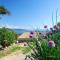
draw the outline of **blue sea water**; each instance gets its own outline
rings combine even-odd
[[[33,31],[33,30],[21,29],[11,29],[18,34],[21,34],[25,32],[29,32]],[[46,31],[41,29],[40,30],[36,30],[34,31],[44,32]]]

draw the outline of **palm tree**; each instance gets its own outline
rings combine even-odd
[[[10,13],[4,6],[0,6],[0,15],[10,15]]]

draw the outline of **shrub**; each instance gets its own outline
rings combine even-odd
[[[16,42],[17,38],[17,36],[15,32],[8,30],[10,29],[4,28],[0,28],[0,45],[4,46],[3,47],[11,45],[11,44]]]

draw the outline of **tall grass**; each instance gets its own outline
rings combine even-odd
[[[34,47],[32,54],[31,52],[31,56],[28,57],[33,58],[30,60],[34,60],[32,59],[37,60],[60,60],[60,46],[59,45],[54,47],[49,47],[48,45],[48,41],[46,40],[38,40],[40,41],[36,41],[35,48]],[[41,45],[40,46],[40,44],[41,44]]]

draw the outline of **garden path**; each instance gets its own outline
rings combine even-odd
[[[22,51],[18,51],[18,52],[13,53],[9,55],[2,58],[0,58],[0,60],[24,60],[26,56],[25,53],[24,55]]]

